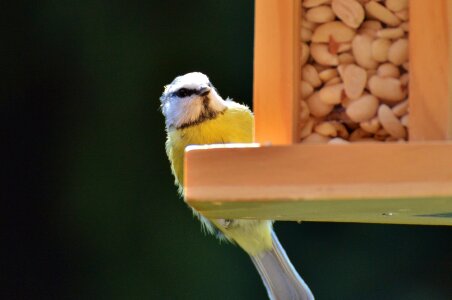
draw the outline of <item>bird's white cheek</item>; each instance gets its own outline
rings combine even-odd
[[[196,98],[186,99],[186,101],[183,101],[182,105],[179,105],[180,110],[179,113],[179,118],[180,124],[183,124],[191,122],[197,120],[202,111],[202,99],[201,99],[197,97]]]
[[[176,99],[165,104],[162,109],[164,114],[166,118],[166,123],[167,127],[172,125],[178,127],[184,124],[192,122],[196,120],[200,114],[202,110],[202,99],[198,98],[190,98],[188,99]]]

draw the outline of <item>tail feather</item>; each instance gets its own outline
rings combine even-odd
[[[273,248],[251,258],[259,273],[266,287],[270,300],[313,300],[314,296],[308,286],[294,268],[281,245],[275,233],[272,231]]]

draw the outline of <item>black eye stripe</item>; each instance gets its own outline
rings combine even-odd
[[[196,93],[196,90],[192,89],[182,88],[178,90],[174,92],[173,91],[173,96],[174,95],[181,98],[185,97],[190,96]]]

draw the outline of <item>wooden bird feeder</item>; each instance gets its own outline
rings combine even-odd
[[[300,32],[302,7],[300,0],[265,1],[257,0],[255,6],[254,101],[256,144],[236,145],[193,146],[186,150],[185,163],[185,198],[188,204],[209,218],[247,218],[285,220],[442,225],[452,225],[452,113],[452,49],[451,44],[452,0],[410,0],[410,15],[409,44],[410,66],[409,103],[410,109],[409,142],[402,143],[300,144],[299,139],[299,83],[301,79],[300,62]]]

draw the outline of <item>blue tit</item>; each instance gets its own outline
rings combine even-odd
[[[228,98],[224,100],[213,86],[206,75],[198,72],[193,72],[175,78],[172,83],[166,86],[160,99],[167,132],[166,150],[179,192],[183,194],[183,165],[185,147],[189,145],[200,145],[226,143],[253,143],[254,125],[254,116],[248,107],[240,104]],[[215,234],[220,238],[236,243],[249,254],[261,277],[267,290],[270,299],[286,300],[291,299],[314,299],[312,292],[292,265],[274,232],[271,220],[246,220],[236,219],[232,220],[216,219],[208,220],[198,213],[194,211],[201,221],[202,225],[210,232]]]

